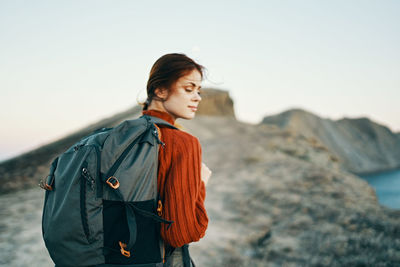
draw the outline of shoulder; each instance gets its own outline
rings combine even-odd
[[[176,149],[177,147],[176,146],[183,146],[187,147],[188,145],[200,148],[200,143],[198,138],[194,136],[189,133],[182,130],[178,130],[165,127],[160,127],[162,135],[161,139],[166,142],[171,142],[174,146]]]

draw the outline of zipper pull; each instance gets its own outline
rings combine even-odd
[[[91,177],[87,169],[88,168],[82,168],[82,173],[85,178],[90,185],[92,190],[94,191],[95,183],[94,179]]]
[[[158,143],[161,144],[161,145],[164,149],[165,146],[165,143],[158,139]]]
[[[81,147],[85,145],[83,144],[79,144],[75,146],[73,147],[75,148],[73,148],[75,152],[79,150],[80,148]]]

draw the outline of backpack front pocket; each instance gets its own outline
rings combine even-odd
[[[160,223],[151,217],[143,215],[144,212],[156,216],[155,204],[155,200],[151,199],[146,201],[130,202],[115,201],[109,200],[104,200],[104,211],[103,215],[104,219],[104,244],[108,252],[105,259],[107,264],[133,264],[158,263],[162,261],[160,247]],[[126,244],[130,241],[129,238],[130,234],[128,213],[126,211],[128,205],[133,205],[142,212],[134,212],[134,217],[130,219],[135,220],[136,241],[130,251],[131,255],[127,257],[122,254],[121,255],[119,241]]]

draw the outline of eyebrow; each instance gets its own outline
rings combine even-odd
[[[192,82],[190,82],[188,83],[192,85],[190,86],[196,87],[196,84]],[[201,87],[202,86],[197,87],[200,89]]]

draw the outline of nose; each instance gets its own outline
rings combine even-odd
[[[199,93],[196,92],[194,99],[196,101],[200,102],[202,99]]]

